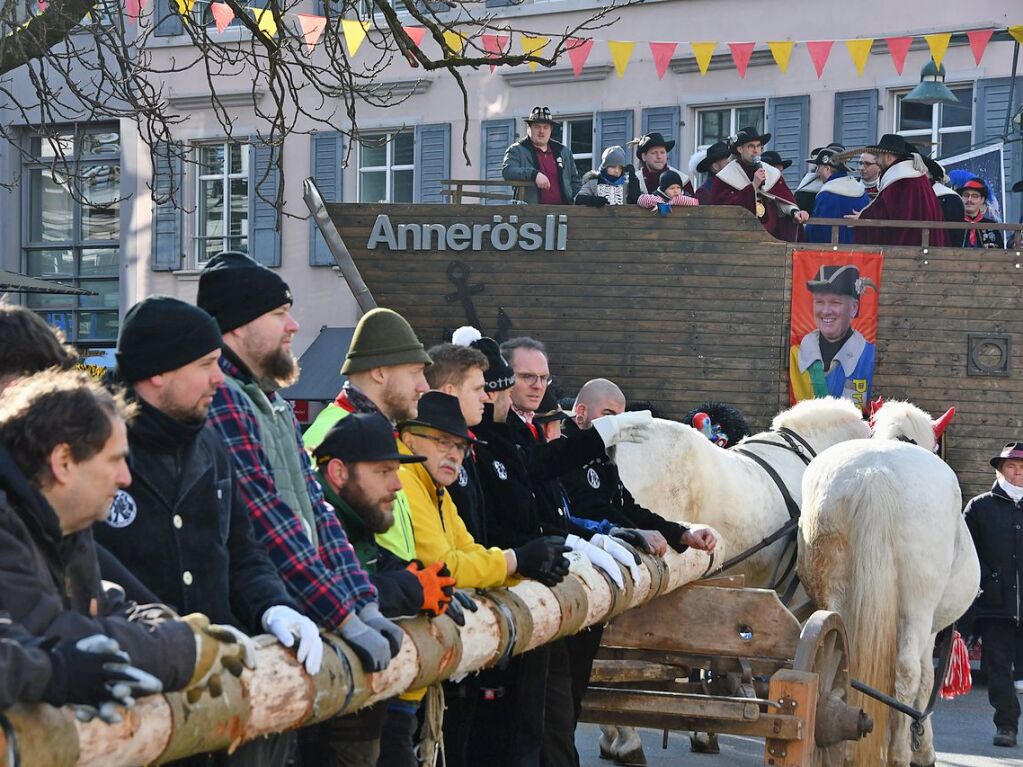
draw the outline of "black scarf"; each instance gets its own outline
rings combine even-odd
[[[832,361],[844,344],[852,337],[853,330],[851,327],[838,341],[829,341],[821,333],[819,337],[819,343],[823,365],[825,372],[829,371]]]

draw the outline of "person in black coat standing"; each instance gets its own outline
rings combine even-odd
[[[965,518],[977,550],[981,568],[981,592],[973,607],[973,614],[979,625],[983,650],[983,661],[987,672],[989,701],[995,710],[994,721],[997,731],[993,741],[996,746],[1016,746],[1020,706],[1013,685],[1013,664],[1021,629],[1020,587],[1021,583],[1020,563],[1023,557],[1023,442],[1008,443],[990,462],[996,471],[996,481],[990,491],[972,499],[966,507]]]

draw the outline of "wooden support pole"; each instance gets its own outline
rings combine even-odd
[[[399,654],[382,673],[364,674],[358,659],[341,639],[327,634],[323,666],[315,677],[308,676],[292,654],[269,636],[258,637],[257,668],[236,679],[225,675],[223,695],[215,699],[205,695],[192,706],[178,693],[145,697],[116,725],[76,722],[71,708],[57,709],[43,705],[18,706],[4,712],[23,765],[55,767],[126,767],[163,763],[189,755],[224,749],[266,734],[306,726],[419,687],[496,664],[514,642],[512,653],[518,654],[614,616],[701,577],[710,566],[707,554],[691,549],[682,555],[670,550],[663,560],[642,554],[637,582],[624,570],[625,588],[620,590],[588,564],[574,561],[571,575],[553,590],[531,580],[506,588],[490,590],[477,594],[478,612],[466,612],[466,625],[460,629],[447,617],[401,621],[406,637]],[[10,767],[5,756],[0,753],[0,767]]]

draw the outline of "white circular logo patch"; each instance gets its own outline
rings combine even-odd
[[[460,487],[466,487],[468,483],[468,478],[467,473],[463,465],[459,469],[458,483]]]
[[[587,472],[587,480],[590,486],[594,489],[599,489],[600,485],[600,479],[598,474],[593,468],[589,468]]]
[[[502,480],[506,480],[508,475],[507,474],[507,469],[500,461],[494,460],[493,465],[495,471],[498,477]]]
[[[123,528],[129,526],[134,521],[137,516],[138,511],[136,502],[132,496],[123,490],[119,490],[115,496],[112,502],[108,513],[107,524],[115,528]]]

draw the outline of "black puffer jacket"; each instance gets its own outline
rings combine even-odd
[[[1005,618],[1019,622],[1021,618],[1020,599],[1020,562],[1023,558],[1023,501],[1015,503],[996,482],[991,491],[971,499],[965,510],[966,521],[976,546],[981,568],[981,592],[973,608],[972,615],[976,618]]]

